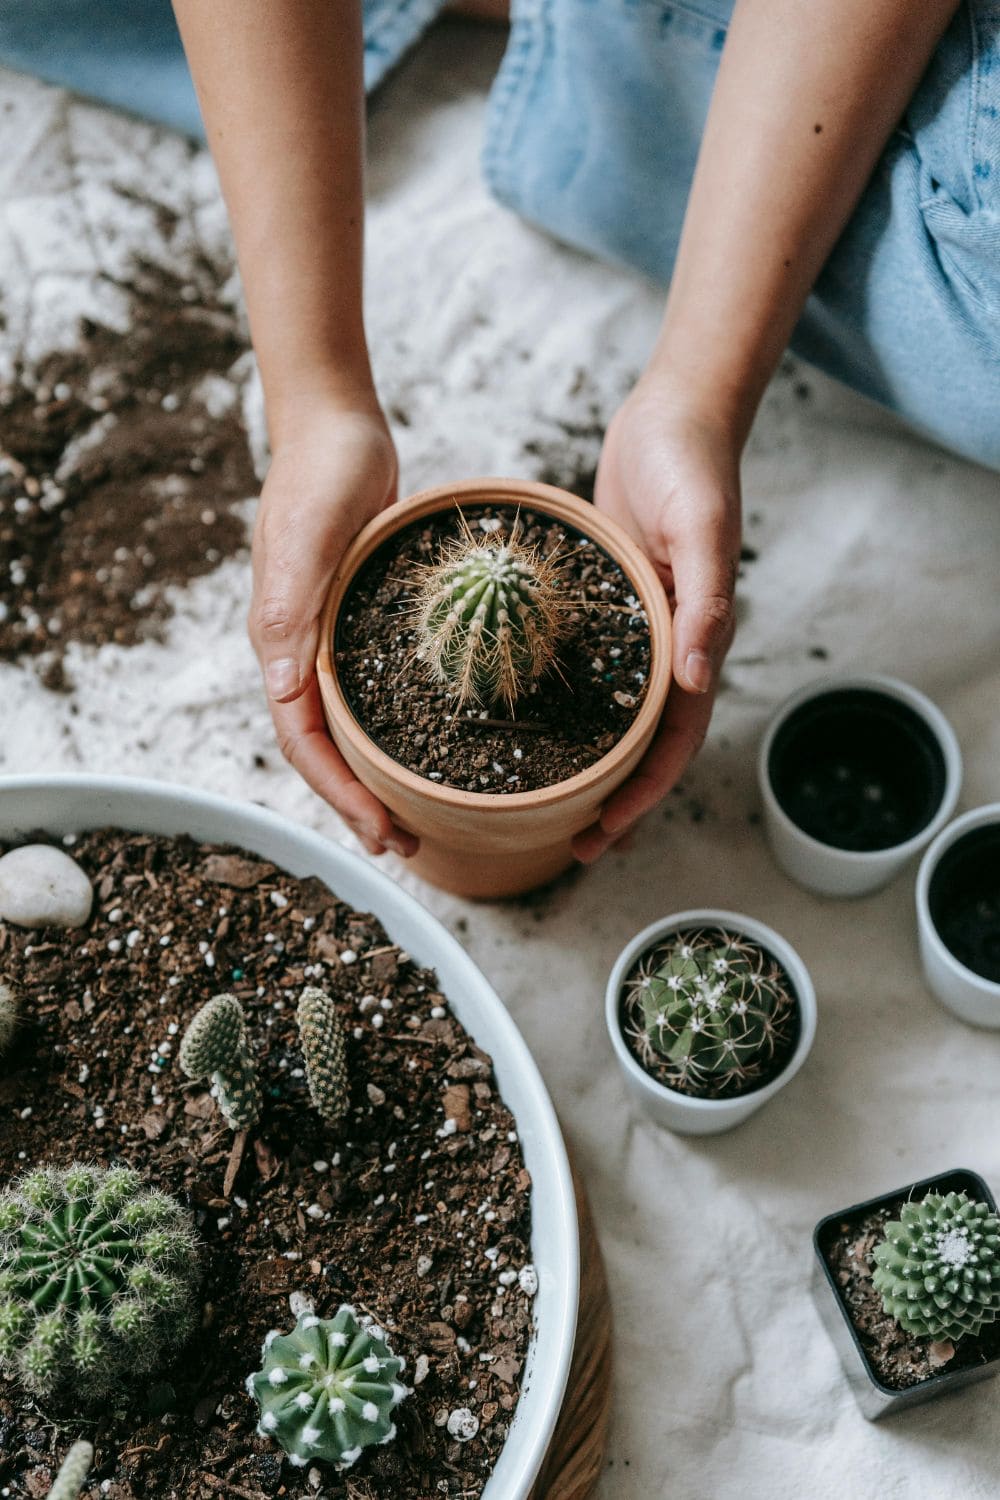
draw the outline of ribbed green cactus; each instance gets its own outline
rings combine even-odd
[[[77,1164],[67,1168],[29,1171],[0,1194],[0,1371],[17,1378],[30,1393],[44,1397],[69,1393],[83,1407],[120,1387],[136,1374],[154,1370],[168,1352],[179,1346],[190,1333],[198,1278],[196,1237],[191,1214],[168,1195],[148,1190],[137,1173],[126,1167],[106,1169]]]
[[[768,1063],[780,1041],[787,1037],[794,1012],[793,999],[779,966],[757,946],[717,929],[684,932],[657,948],[630,984],[626,996],[627,1030],[646,1064],[661,1061],[694,1089],[733,1079],[751,1080]]]
[[[12,985],[0,977],[0,1056],[6,1051],[12,1041],[17,1025],[19,1009],[17,993]]]
[[[885,1311],[909,1333],[938,1340],[957,1340],[966,1335],[974,1336],[1000,1316],[1000,1219],[985,1203],[973,1201],[963,1191],[944,1194],[929,1193],[920,1201],[903,1204],[899,1220],[887,1223],[885,1240],[874,1250],[873,1287],[881,1294]]]
[[[394,1355],[381,1329],[361,1327],[354,1309],[345,1303],[331,1320],[303,1315],[289,1334],[269,1333],[262,1349],[263,1368],[247,1378],[247,1390],[260,1406],[259,1434],[275,1437],[296,1467],[322,1459],[344,1469],[354,1464],[368,1445],[389,1443],[397,1433],[390,1414],[410,1392],[397,1378],[405,1366],[403,1359]]]
[[[448,685],[460,706],[470,702],[488,707],[502,699],[510,708],[555,659],[555,649],[564,627],[564,604],[559,592],[557,567],[511,537],[503,542],[488,538],[479,541],[467,532],[465,538],[448,548],[440,563],[423,571],[417,602],[417,658],[425,663],[434,678]]]
[[[297,1010],[297,1020],[310,1096],[315,1107],[326,1121],[334,1125],[342,1121],[349,1107],[349,1080],[346,1062],[346,1038],[333,1001],[326,993],[314,986],[308,986],[302,991]]]
[[[224,993],[208,1001],[193,1017],[182,1040],[179,1057],[182,1070],[193,1080],[211,1079],[213,1094],[228,1125],[235,1131],[247,1130],[255,1124],[259,1116],[260,1096],[255,1065],[248,1048],[243,1008],[236,997]]]
[[[83,1439],[73,1444],[69,1450],[48,1493],[47,1500],[77,1500],[85,1482],[93,1461],[94,1453],[93,1445]]]

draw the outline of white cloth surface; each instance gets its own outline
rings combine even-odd
[[[809,1298],[812,1226],[821,1215],[943,1168],[970,1166],[1000,1189],[1000,1035],[967,1030],[938,1007],[920,979],[910,869],[884,893],[853,904],[819,900],[796,889],[774,868],[755,819],[754,749],[769,711],[790,691],[821,672],[887,670],[927,690],[953,720],[967,758],[963,808],[1000,798],[1000,483],[910,437],[875,409],[797,365],[774,379],[745,459],[746,542],[758,552],[739,583],[740,625],[708,745],[676,794],[642,826],[632,849],[528,902],[474,906],[424,888],[397,862],[391,871],[463,940],[514,1014],[538,1060],[579,1155],[608,1260],[616,1317],[616,1404],[610,1459],[599,1500],[931,1500],[1000,1494],[997,1387],[987,1384],[876,1427],[861,1419]],[[410,419],[397,425],[405,491],[473,473],[536,474],[541,463],[583,467],[597,457],[598,435],[650,349],[662,296],[655,288],[552,244],[492,204],[479,182],[477,160],[484,96],[503,43],[498,33],[452,22],[436,30],[372,107],[368,299],[373,355],[385,403]],[[0,375],[19,351],[32,360],[69,341],[80,313],[121,326],[127,302],[102,272],[125,273],[135,252],[175,269],[200,250],[228,272],[232,253],[210,161],[176,139],[9,73],[0,74],[0,283],[7,330],[0,337]],[[32,666],[0,665],[0,773],[84,770],[154,775],[265,803],[338,839],[348,835],[278,756],[243,623],[249,584],[245,554],[178,592],[166,643],[68,652],[74,695],[47,693]],[[814,975],[821,1010],[817,1045],[804,1071],[769,1107],[732,1136],[692,1142],[661,1132],[631,1112],[603,1030],[602,989],[615,955],[638,927],[675,909],[705,904],[744,910],[778,927],[799,950]],[[249,360],[235,370],[260,459],[264,452],[259,393]],[[158,226],[157,201],[181,215],[169,243]]]

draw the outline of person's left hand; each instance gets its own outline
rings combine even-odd
[[[733,638],[734,592],[740,549],[739,443],[721,422],[686,409],[683,395],[669,380],[646,373],[614,417],[605,436],[597,477],[595,500],[643,545],[658,573],[673,607],[672,684],[657,735],[635,772],[605,803],[599,821],[575,837],[573,848],[577,858],[589,864],[616,842],[675,785],[707,735],[721,665]]]

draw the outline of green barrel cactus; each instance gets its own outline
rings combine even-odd
[[[468,702],[487,707],[502,699],[510,709],[555,659],[555,649],[563,630],[564,608],[555,565],[512,538],[503,543],[489,538],[479,541],[470,534],[447,550],[440,563],[424,570],[417,598],[417,658],[425,663],[433,678],[445,684],[454,694],[460,707]]]
[[[297,1010],[297,1021],[305,1065],[307,1081],[312,1102],[324,1120],[333,1125],[340,1124],[349,1108],[349,1080],[346,1061],[346,1040],[344,1030],[331,997],[315,986],[307,986],[301,994]]]
[[[1000,1316],[1000,1218],[984,1203],[972,1200],[963,1191],[944,1194],[929,1193],[920,1201],[903,1204],[899,1220],[887,1223],[885,1240],[874,1250],[873,1286],[881,1295],[885,1311],[909,1334],[954,1342],[966,1335],[975,1336]]]
[[[73,1444],[69,1450],[48,1493],[47,1500],[77,1500],[85,1482],[93,1461],[94,1453],[93,1447],[88,1441],[80,1440]]]
[[[188,1337],[193,1322],[198,1276],[197,1244],[192,1215],[170,1196],[147,1189],[139,1175],[125,1166],[106,1169],[77,1164],[65,1169],[42,1169],[26,1173],[0,1194],[0,1370],[38,1397],[69,1394],[83,1407],[124,1386],[134,1375],[151,1371]]]
[[[354,1464],[367,1446],[389,1443],[397,1433],[391,1414],[410,1391],[398,1379],[405,1361],[394,1355],[381,1329],[361,1326],[353,1308],[344,1304],[332,1319],[321,1319],[313,1314],[301,1316],[289,1335],[274,1331],[267,1336],[262,1352],[263,1368],[248,1377],[247,1388],[262,1412],[257,1433],[275,1438],[297,1468],[322,1459],[344,1469]]]
[[[213,1093],[225,1120],[234,1131],[248,1130],[259,1118],[260,1098],[256,1068],[247,1043],[244,1012],[238,998],[225,993],[208,1001],[193,1017],[182,1039],[179,1058],[182,1069],[193,1080],[211,1079]]]
[[[762,1070],[789,1031],[794,1013],[794,1001],[780,967],[758,946],[717,929],[682,932],[665,945],[658,946],[627,987],[626,1002],[629,1035],[646,1065],[661,1063],[696,1092],[733,1079],[749,1080]]]
[[[11,984],[0,977],[0,1056],[10,1047],[17,1026],[19,1009],[17,993]]]

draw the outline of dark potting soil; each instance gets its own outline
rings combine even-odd
[[[196,287],[158,270],[138,270],[134,278],[130,327],[123,333],[86,322],[75,350],[51,355],[38,370],[20,370],[11,384],[0,387],[0,661],[49,653],[46,681],[63,687],[62,658],[67,642],[131,644],[157,632],[171,612],[165,589],[211,571],[246,542],[246,524],[234,507],[258,489],[234,390],[226,375],[246,346],[234,313],[204,287]]]
[[[959,961],[975,973],[995,983],[1000,983],[1000,824],[993,823],[969,830],[944,852],[931,878],[928,895],[931,916],[943,942]]]
[[[799,1040],[801,1021],[799,1006],[790,977],[774,957],[763,950],[770,974],[787,1001],[776,1018],[776,1030],[772,1050],[761,1062],[737,1073],[710,1075],[703,1081],[694,1082],[684,1076],[682,1070],[657,1054],[645,1057],[636,1038],[630,1034],[630,1023],[639,1009],[630,998],[630,987],[647,969],[654,969],[667,958],[677,938],[685,935],[679,930],[670,939],[647,950],[638,959],[623,983],[619,1005],[619,1024],[624,1041],[637,1062],[649,1075],[668,1088],[692,1097],[719,1099],[729,1099],[743,1096],[763,1088],[783,1071],[793,1054]],[[720,928],[718,934],[720,945],[732,941],[734,935]]]
[[[872,1283],[875,1248],[884,1240],[886,1224],[897,1219],[906,1198],[900,1197],[854,1220],[844,1219],[822,1246],[824,1256],[840,1292],[841,1298],[877,1380],[890,1389],[905,1389],[940,1374],[987,1362],[1000,1356],[1000,1324],[988,1325],[977,1338],[964,1337],[956,1344],[910,1335],[883,1310],[882,1300]]]
[[[0,1485],[16,1496],[43,1495],[70,1439],[86,1435],[97,1448],[87,1497],[207,1497],[324,1496],[331,1500],[423,1500],[480,1495],[504,1441],[515,1406],[533,1317],[531,1298],[516,1276],[530,1261],[530,1186],[512,1117],[497,1093],[490,1063],[451,1014],[432,971],[418,968],[373,919],[337,900],[319,880],[296,880],[255,857],[190,841],[107,832],[81,835],[71,852],[95,882],[98,900],[85,931],[25,931],[0,923],[0,972],[20,988],[26,1017],[0,1072],[0,1183],[35,1164],[125,1161],[194,1209],[203,1248],[202,1325],[185,1351],[154,1377],[137,1381],[126,1410],[107,1408],[93,1418],[38,1410],[13,1382],[0,1380]],[[367,1452],[350,1471],[293,1469],[275,1444],[254,1435],[258,1411],[243,1387],[270,1327],[291,1328],[290,1295],[295,1290],[313,1299],[321,1317],[348,1301],[385,1327],[414,1393],[397,1409],[398,1439]],[[186,1081],[176,1062],[182,1029],[197,1007],[220,990],[236,994],[244,1006],[265,1100],[229,1197],[222,1191],[233,1140],[204,1086]],[[309,1105],[294,1017],[298,994],[311,981],[333,994],[348,1031],[352,1108],[343,1128],[333,1132]],[[465,1406],[480,1420],[479,1435],[461,1445],[446,1432],[449,1413]]]
[[[454,699],[414,658],[416,640],[412,625],[416,569],[438,561],[443,544],[461,535],[462,513],[471,526],[502,536],[518,514],[510,507],[474,506],[437,515],[409,526],[387,542],[358,573],[341,611],[335,643],[337,670],[352,712],[371,739],[401,765],[427,778],[462,789],[491,794],[524,792],[561,782],[593,764],[619,740],[636,717],[645,692],[651,656],[647,619],[627,576],[597,545],[573,529],[526,510],[519,511],[519,537],[547,557],[556,554],[564,593],[582,604],[569,615],[569,628],[557,651],[557,664],[517,703],[513,720],[502,707],[456,709]]]

